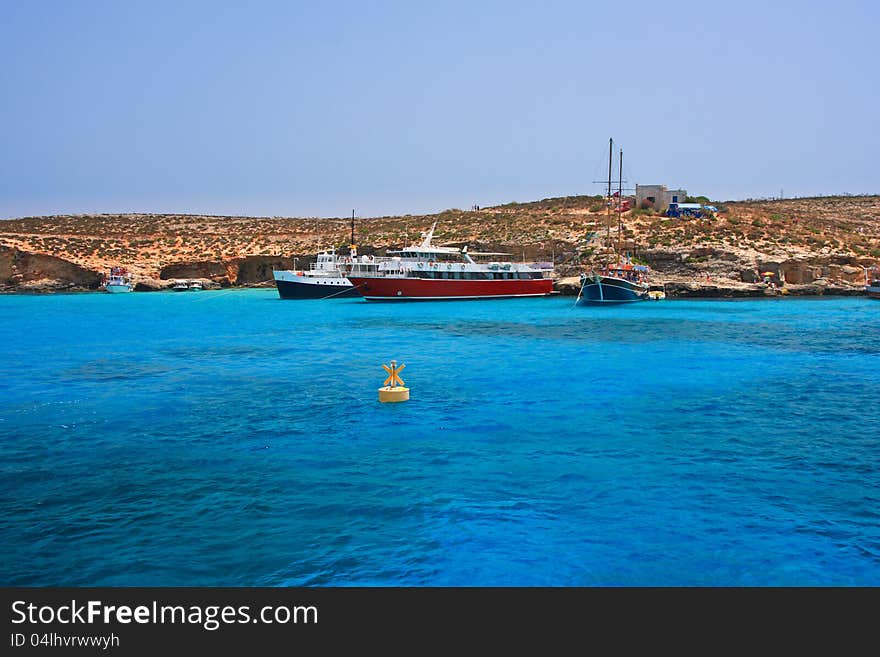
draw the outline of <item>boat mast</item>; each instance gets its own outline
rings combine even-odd
[[[620,149],[619,160],[619,172],[618,205],[618,254],[621,250],[622,240],[622,196],[622,166],[623,158],[622,149]]]
[[[351,223],[350,230],[351,228],[350,245],[350,256],[353,258],[357,257],[357,248],[355,242],[355,228],[354,230],[355,212],[353,208],[352,212]]]
[[[613,138],[609,138],[609,143],[608,179],[607,185],[606,214],[606,242],[610,244],[610,228],[611,192],[612,161],[613,151]]]

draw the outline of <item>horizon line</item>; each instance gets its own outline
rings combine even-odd
[[[102,217],[132,215],[137,216],[165,216],[264,219],[305,219],[328,220],[351,220],[351,216],[286,215],[282,215],[203,212],[184,212],[168,211],[164,212],[127,210],[121,211],[78,212],[43,214],[33,214],[1,217],[0,221],[8,221],[60,217]],[[465,209],[454,207],[447,208],[433,212],[420,213],[388,214],[361,216],[355,214],[355,218],[364,219],[380,219],[384,218],[432,216],[450,212],[472,212],[500,208],[513,205],[525,205],[550,201],[577,198],[604,198],[605,194],[578,194],[573,195],[548,197],[526,201],[512,201],[485,206],[478,206],[481,210]],[[759,202],[772,202],[829,198],[871,198],[880,196],[880,192],[863,193],[840,192],[842,193],[819,194],[800,196],[779,196],[751,197],[719,201],[710,199],[710,203],[717,204]]]

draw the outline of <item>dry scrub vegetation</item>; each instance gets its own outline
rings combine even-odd
[[[332,246],[345,248],[349,240],[349,219],[135,214],[112,215],[68,215],[22,218],[0,222],[0,244],[29,252],[56,256],[96,271],[121,263],[140,276],[156,277],[164,265],[189,262],[226,261],[247,256],[307,255]],[[681,254],[684,261],[691,252],[722,252],[745,263],[769,259],[783,260],[823,255],[848,256],[860,262],[880,261],[880,196],[842,196],[768,201],[745,201],[720,204],[718,215],[701,219],[673,219],[641,209],[623,214],[625,247],[649,260],[653,252],[669,251]],[[570,274],[598,259],[605,235],[617,238],[617,215],[612,215],[610,232],[603,198],[594,196],[575,196],[482,208],[478,211],[452,209],[433,215],[390,216],[356,220],[357,241],[363,253],[381,252],[417,241],[421,232],[438,222],[434,243],[507,251],[516,259],[556,260],[560,274]]]

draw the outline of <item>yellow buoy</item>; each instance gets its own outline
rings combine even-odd
[[[404,381],[400,378],[399,373],[405,368],[405,364],[397,365],[395,360],[391,360],[390,366],[381,365],[389,375],[385,380],[382,387],[378,389],[380,402],[400,402],[409,400],[409,388],[404,387]]]

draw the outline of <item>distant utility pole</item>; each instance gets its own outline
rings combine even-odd
[[[780,199],[781,201],[784,197],[783,190],[781,187],[780,192]]]

